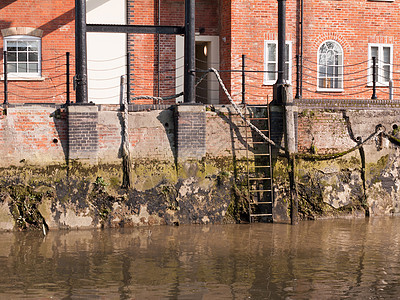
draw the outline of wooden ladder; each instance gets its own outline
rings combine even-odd
[[[246,159],[247,163],[247,188],[249,203],[249,222],[272,222],[273,217],[272,213],[273,199],[273,176],[271,150],[271,145],[267,142],[245,122]],[[270,139],[269,105],[245,105],[245,118],[254,125],[265,135]]]

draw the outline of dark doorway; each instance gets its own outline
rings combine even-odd
[[[208,57],[209,57],[210,42],[198,41],[196,43],[196,70],[209,70],[209,61]],[[209,103],[208,77],[207,75],[196,88],[196,102],[205,104]],[[203,72],[196,72],[196,83],[205,73]]]

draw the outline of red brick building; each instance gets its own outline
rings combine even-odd
[[[302,84],[301,95],[303,99],[370,99],[372,94],[372,56],[377,57],[377,99],[389,99],[389,81],[393,81],[395,99],[400,96],[400,61],[397,61],[400,23],[398,16],[400,12],[400,4],[396,1],[317,0],[313,1],[286,0],[287,71],[295,93],[298,85],[296,73],[296,55],[303,53],[303,71],[300,80]],[[242,80],[241,73],[228,71],[242,69],[242,55],[246,55],[246,70],[259,72],[246,72],[246,101],[265,103],[272,99],[272,85],[276,80],[277,52],[277,0],[246,1],[210,0],[196,0],[196,66],[199,78],[205,73],[200,71],[213,66],[220,70],[225,84],[235,100],[241,102]],[[0,27],[1,31],[0,48],[9,52],[9,72],[8,99],[10,103],[43,102],[65,103],[65,52],[71,52],[71,73],[74,74],[74,1],[26,0],[3,0],[0,6]],[[131,97],[144,95],[165,97],[179,93],[183,85],[182,36],[129,34],[124,51],[130,53]],[[125,3],[127,24],[184,26],[184,0],[170,0],[156,1],[136,0]],[[209,75],[196,89],[197,101],[207,103],[225,103],[226,100],[213,75]],[[118,90],[118,76],[110,75],[110,80],[114,80],[110,87]],[[100,103],[116,103],[118,94],[106,99]],[[89,83],[89,101],[98,102],[90,91],[94,84]],[[100,93],[105,93],[109,87],[105,85],[96,87]],[[113,69],[113,64],[106,67],[99,65],[105,71]],[[154,100],[138,100],[137,103],[148,103]],[[108,1],[97,1],[99,7]],[[95,76],[89,72],[89,81]],[[1,92],[0,101],[5,101]],[[0,87],[3,92],[3,80]]]
[[[65,77],[66,71],[66,52],[71,52],[71,74],[74,73],[73,57],[75,44],[74,35],[74,1],[62,1],[42,0],[38,1],[24,0],[5,0],[0,2],[0,26],[1,36],[0,40],[1,58],[1,77],[0,88],[1,92],[0,101],[4,102],[4,63],[3,51],[8,50],[8,100],[10,104],[38,102],[45,103],[65,103],[66,99]]]

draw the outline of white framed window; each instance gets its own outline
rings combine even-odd
[[[7,68],[9,78],[15,77],[20,78],[35,78],[41,76],[41,40],[39,37],[20,35],[16,35],[14,36],[8,36],[4,38],[4,48],[7,53]]]
[[[277,79],[278,63],[278,53],[277,55],[278,45],[277,40],[266,40],[264,43],[264,72],[265,70],[263,82],[266,85],[271,85],[275,84]],[[292,41],[286,41],[285,54],[285,70],[284,79],[290,82],[292,75]]]
[[[372,43],[368,45],[368,84],[369,86],[373,84],[373,80],[372,76],[373,70],[373,62],[372,57],[376,57],[376,64],[377,68],[376,73],[376,78],[375,78],[377,86],[388,86],[389,82],[392,78],[393,58],[393,45],[389,44],[378,44]]]
[[[321,44],[318,50],[318,70],[317,87],[317,91],[327,91],[332,92],[339,91],[337,92],[343,91],[343,49],[339,43],[333,40],[327,40]]]

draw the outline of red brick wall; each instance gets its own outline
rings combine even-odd
[[[131,74],[132,80],[131,87],[132,97],[145,95],[165,97],[175,94],[176,78],[176,56],[175,43],[176,37],[173,35],[160,35],[160,57],[158,58],[158,40],[157,35],[132,34],[129,37],[129,49],[132,56],[131,61]],[[200,27],[204,28],[204,35],[218,35],[219,31],[218,2],[210,0],[198,0],[196,3],[196,31],[198,32]],[[144,25],[157,25],[159,20],[158,17],[158,1],[135,0],[129,4],[129,24]],[[160,14],[160,25],[179,26],[184,26],[184,0],[168,0],[166,1],[161,1]],[[153,103],[153,100],[138,100],[134,103]],[[175,99],[166,102],[175,103]]]
[[[74,1],[70,0],[66,1],[40,0],[2,0],[0,6],[0,29],[4,29],[12,27],[30,27],[43,30],[42,45],[42,74],[43,80],[35,81],[10,81],[8,89],[9,91],[9,103],[29,103],[31,102],[64,103],[66,100],[65,88],[66,58],[65,54],[68,50],[71,54],[71,74],[74,74],[74,47],[75,43],[74,32]],[[1,73],[3,73],[3,38],[0,38],[1,60]],[[3,93],[0,93],[0,102],[3,103],[4,99]],[[3,80],[0,83],[0,91],[3,92]]]
[[[45,106],[20,106],[8,108],[5,115],[3,110],[1,110],[0,125],[0,155],[2,158],[1,166],[18,165],[23,162],[38,164],[50,164],[59,162],[61,163],[65,162],[65,156],[67,153],[67,120],[64,112],[57,111],[55,107]]]
[[[400,3],[381,1],[362,1],[346,0],[338,1],[317,0],[304,2],[304,65],[303,98],[323,99],[350,98],[367,99],[371,97],[371,87],[367,86],[367,75],[368,43],[386,43],[393,44],[395,98],[400,95],[400,70],[398,42]],[[50,102],[63,103],[65,99],[65,51],[74,52],[74,2],[70,0],[66,1],[36,0],[3,0],[0,5],[0,29],[26,26],[45,30],[42,41],[43,81],[10,81],[9,92],[10,103],[35,102]],[[220,66],[222,70],[237,69],[241,67],[241,55],[246,53],[248,69],[262,71],[264,59],[264,40],[277,40],[277,1],[263,0],[256,1],[236,0],[196,0],[196,31],[202,26],[205,35],[220,35]],[[132,96],[142,95],[167,96],[175,93],[175,35],[160,35],[160,58],[158,59],[158,38],[153,35],[140,35],[136,34],[129,37],[129,47],[132,54],[131,70],[132,80]],[[317,51],[322,42],[331,38],[340,43],[344,51],[344,92],[317,92]],[[158,1],[134,0],[129,3],[129,24],[153,25],[158,23]],[[298,54],[299,0],[287,0],[287,39],[293,42],[292,53],[293,60],[292,81],[295,92],[296,84],[295,54]],[[263,73],[249,73],[246,80],[247,102],[252,103],[264,103],[272,99],[272,86],[263,86]],[[162,0],[161,5],[160,25],[184,26],[184,0]],[[237,102],[241,101],[241,76],[237,73],[223,73],[223,80]],[[378,90],[378,98],[384,99],[388,98],[388,91],[385,87]],[[73,74],[74,61],[72,56],[71,74]],[[226,97],[221,96],[221,103],[227,102]],[[0,93],[0,101],[3,101],[3,93]],[[0,81],[0,91],[4,84]],[[22,19],[15,15],[23,15]],[[146,100],[137,103],[150,102]],[[0,49],[3,42],[1,38]]]
[[[371,87],[367,86],[368,64],[368,43],[383,43],[394,44],[394,64],[393,72],[395,91],[395,98],[399,96],[400,81],[399,62],[395,60],[399,55],[399,50],[396,46],[398,39],[400,3],[396,2],[372,1],[356,1],[352,0],[334,1],[319,0],[304,2],[304,65],[303,98],[320,99],[346,99],[350,98],[363,99],[370,99],[372,94]],[[222,1],[220,20],[223,28],[228,28],[230,23],[230,32],[221,32],[221,37],[226,38],[226,42],[221,42],[221,51],[222,61],[231,60],[231,69],[237,69],[241,67],[240,58],[241,54],[246,54],[247,58],[246,64],[250,70],[263,70],[264,54],[264,40],[277,40],[277,7],[278,1],[252,1],[238,0],[236,1]],[[317,92],[317,52],[321,43],[330,39],[339,42],[344,49],[344,92]],[[292,53],[292,82],[295,93],[297,84],[296,79],[296,65],[295,56],[299,53],[298,46],[299,36],[300,1],[286,0],[287,9],[286,14],[287,25],[286,30],[286,39],[293,42]],[[262,85],[262,73],[248,74],[246,82],[247,102],[263,102],[270,101],[272,97],[272,87]],[[231,78],[231,91],[237,101],[240,101],[241,78],[232,73]],[[377,94],[379,99],[388,99],[388,88],[384,87],[378,90]]]
[[[367,86],[367,75],[368,43],[386,43],[393,44],[393,56],[395,65],[393,71],[399,72],[399,63],[398,59],[400,49],[396,46],[399,41],[399,34],[400,22],[398,17],[400,10],[400,4],[397,0],[392,2],[374,1],[356,1],[352,0],[334,1],[317,0],[310,2],[305,1],[304,12],[304,66],[311,69],[304,69],[304,93],[304,98],[348,98],[371,99],[371,88]],[[316,93],[316,74],[317,50],[321,43],[328,39],[333,39],[340,43],[344,51],[344,63],[345,67],[344,74],[344,93]],[[399,96],[400,78],[399,73],[394,73],[394,85]],[[379,98],[388,99],[387,88],[383,88],[377,93]],[[358,63],[362,63],[354,66],[348,66]]]
[[[321,110],[301,110],[298,119],[298,151],[308,153],[314,148],[319,154],[332,153],[340,152],[348,149],[354,146],[355,142],[351,140],[345,120],[341,112],[339,111],[332,111],[332,112]]]

